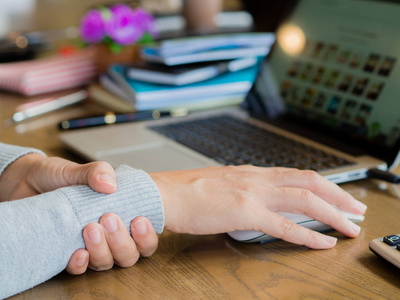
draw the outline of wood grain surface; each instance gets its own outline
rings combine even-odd
[[[400,299],[400,270],[375,256],[368,248],[369,241],[380,236],[400,233],[399,213],[400,209],[400,187],[373,180],[363,180],[358,182],[340,185],[358,199],[368,205],[365,221],[361,223],[362,231],[358,238],[350,239],[333,230],[329,234],[339,238],[336,248],[328,250],[313,250],[281,241],[264,244],[245,244],[233,241],[227,235],[200,236],[182,235],[165,232],[159,236],[159,248],[151,258],[142,259],[133,267],[124,269],[116,267],[109,271],[99,272],[90,271],[80,276],[72,276],[64,272],[44,283],[11,299],[21,299],[361,299]],[[8,128],[0,127],[0,142],[40,148],[50,156],[56,155],[79,162],[84,162],[81,158],[63,148],[58,139],[57,123],[63,119],[97,113],[106,111],[89,102],[81,105],[63,109]],[[4,120],[11,116],[16,106],[28,100],[17,95],[6,93],[0,93],[0,121],[2,126]]]

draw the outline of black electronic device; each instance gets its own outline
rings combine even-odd
[[[378,256],[384,259],[400,269],[400,234],[396,234],[394,235],[390,235],[383,237],[378,238],[370,241],[369,246],[370,250]]]

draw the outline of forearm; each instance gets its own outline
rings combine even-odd
[[[154,183],[145,172],[126,167],[117,170],[117,177],[118,191],[109,195],[95,193],[89,187],[79,186],[63,188],[56,191],[25,199],[8,202],[0,203],[0,253],[0,298],[7,297],[36,285],[52,277],[62,271],[66,266],[73,252],[78,249],[84,247],[82,232],[83,228],[90,222],[96,222],[104,213],[113,212],[119,215],[128,228],[131,220],[137,216],[146,216],[152,223],[158,233],[162,232],[164,224],[164,217],[161,199],[157,188]]]

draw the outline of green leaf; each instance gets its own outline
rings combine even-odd
[[[104,41],[103,42],[108,45],[115,43],[114,42],[109,36],[105,36]]]
[[[121,53],[123,49],[123,46],[120,45],[115,43],[111,43],[109,46],[110,51],[113,53],[118,54],[116,53]]]
[[[142,35],[142,36],[137,42],[138,45],[142,46],[152,44],[153,40],[154,41],[153,37],[150,33],[146,32]]]

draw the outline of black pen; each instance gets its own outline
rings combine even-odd
[[[110,113],[103,115],[77,119],[63,121],[59,124],[59,128],[65,130],[83,128],[102,125],[107,125],[119,123],[131,122],[147,120],[151,120],[169,116],[174,117],[179,117],[184,116],[188,114],[188,109],[176,109],[169,111],[160,111],[156,110],[152,111],[145,111],[141,112],[120,114]]]

